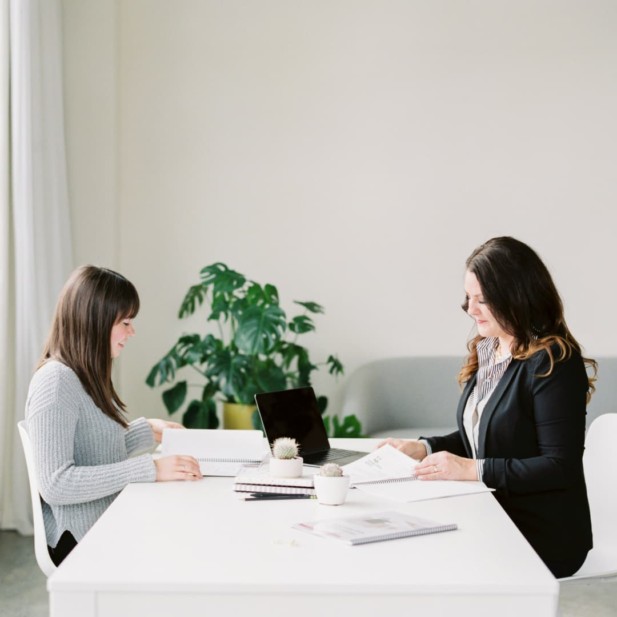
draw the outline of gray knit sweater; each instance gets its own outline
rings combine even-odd
[[[33,448],[43,506],[43,511],[48,545],[54,547],[66,529],[79,541],[113,501],[120,491],[130,482],[153,482],[156,478],[156,469],[150,453],[136,455],[154,446],[152,429],[144,418],[136,420],[126,429],[103,413],[86,392],[74,371],[58,361],[49,361],[35,373],[31,381],[26,406],[26,421]]]

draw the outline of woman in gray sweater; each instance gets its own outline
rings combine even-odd
[[[61,292],[46,345],[30,385],[26,407],[26,421],[33,448],[43,508],[47,541],[52,559],[58,566],[128,483],[176,480],[196,480],[202,477],[198,462],[191,456],[173,456],[155,459],[149,452],[160,439],[164,428],[182,428],[179,424],[162,420],[140,418],[129,423],[125,417],[125,406],[114,389],[111,376],[113,359],[118,357],[129,338],[135,334],[132,322],[139,309],[139,297],[135,288],[124,276],[110,270],[93,266],[83,266],[73,273]]]

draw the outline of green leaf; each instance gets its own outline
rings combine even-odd
[[[254,380],[254,390],[248,393],[252,402],[254,399],[254,395],[259,392],[269,392],[282,390],[286,389],[287,383],[286,376],[282,368],[275,363],[273,359],[269,358],[267,360],[255,362],[253,366],[252,376]]]
[[[252,416],[252,424],[254,428],[254,429],[259,430],[261,431],[264,436],[265,436],[265,429],[261,420],[261,416],[257,410],[255,410]]]
[[[214,399],[209,399],[205,401],[192,400],[183,416],[182,421],[183,425],[188,428],[195,428],[216,429],[219,425],[219,421],[216,412],[216,405]]]
[[[247,401],[243,401],[240,393],[244,391],[247,380],[247,374],[249,367],[249,361],[246,356],[238,354],[229,349],[222,349],[220,352],[212,355],[209,360],[206,372],[206,376],[215,381],[226,399],[231,402],[245,402],[252,403],[252,400]]]
[[[307,310],[312,313],[324,313],[324,310],[322,306],[314,302],[308,301],[293,301],[297,304],[304,307]]]
[[[229,294],[245,285],[246,279],[244,276],[237,272],[228,268],[225,264],[218,262],[201,269],[200,274],[202,280],[202,284],[206,287],[212,286],[214,295],[223,294]]]
[[[344,417],[342,422],[342,424],[337,416],[333,416],[332,428],[332,432],[329,436],[334,437],[353,438],[362,437],[362,429],[361,424],[355,415],[349,415]]]
[[[315,330],[315,327],[311,318],[305,315],[301,315],[293,318],[289,323],[289,329],[295,333],[300,334]]]
[[[197,365],[201,364],[205,361],[204,354],[204,343],[199,334],[193,334],[191,335],[183,335],[177,340],[175,351],[179,361],[178,366],[193,365]]]
[[[328,404],[328,398],[322,395],[317,397],[317,403],[320,413],[323,415],[326,409]]]
[[[279,296],[278,291],[276,287],[270,284],[266,284],[264,287],[264,293],[268,303],[276,305],[280,304],[279,303]]]
[[[311,362],[307,350],[302,346],[292,343],[285,343],[279,345],[279,353],[281,354],[284,368],[288,371],[288,378],[292,387],[301,387],[310,385],[310,374],[318,368]]]
[[[190,287],[181,304],[178,315],[180,319],[193,314],[198,306],[202,304],[208,289],[202,284],[198,284]]]
[[[151,369],[146,379],[146,382],[151,388],[174,379],[176,368],[176,359],[174,349],[173,349],[156,364]]]
[[[329,373],[333,375],[341,375],[345,372],[342,364],[336,356],[330,355],[327,360],[327,364],[329,365]]]
[[[284,334],[286,327],[285,313],[277,306],[269,305],[264,307],[249,307],[242,315],[238,316],[238,328],[235,334],[234,341],[240,351],[249,355],[266,354],[270,353]]]
[[[171,388],[162,393],[162,398],[169,415],[174,413],[183,405],[187,392],[187,381],[180,381]]]

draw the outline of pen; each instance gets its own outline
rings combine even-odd
[[[250,493],[245,499],[246,501],[265,500],[292,499],[315,499],[316,497],[312,495],[298,494],[284,494],[262,493]]]

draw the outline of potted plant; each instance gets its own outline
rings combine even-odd
[[[261,285],[221,263],[215,263],[200,270],[200,281],[189,288],[180,306],[179,318],[186,318],[203,306],[207,308],[205,333],[183,334],[164,357],[153,366],[146,380],[150,387],[173,384],[161,394],[168,413],[174,414],[188,401],[181,420],[185,426],[195,428],[217,428],[219,423],[216,402],[222,401],[225,428],[260,428],[254,405],[254,395],[259,392],[280,390],[311,385],[311,374],[321,366],[326,365],[330,374],[337,376],[343,373],[343,366],[335,355],[329,355],[321,365],[313,363],[306,348],[299,344],[298,338],[316,329],[312,317],[323,312],[323,308],[313,301],[294,301],[304,311],[288,319],[280,305],[277,287],[270,284]],[[346,416],[341,423],[338,418],[324,418],[328,431],[335,436],[361,436],[361,427],[355,416]],[[233,424],[229,405],[244,405],[245,421]],[[190,385],[184,370],[180,379],[180,369],[192,369],[201,382]],[[322,414],[327,406],[327,397],[319,396],[318,400]],[[197,395],[188,396],[193,385]]]
[[[325,505],[340,505],[344,503],[350,484],[350,477],[343,474],[342,468],[337,463],[328,463],[320,467],[319,472],[313,476],[315,490],[318,502]]]
[[[281,478],[295,478],[302,476],[303,458],[298,456],[299,448],[295,439],[286,437],[280,437],[274,441],[271,447],[272,453],[269,463],[269,471],[271,476]]]

